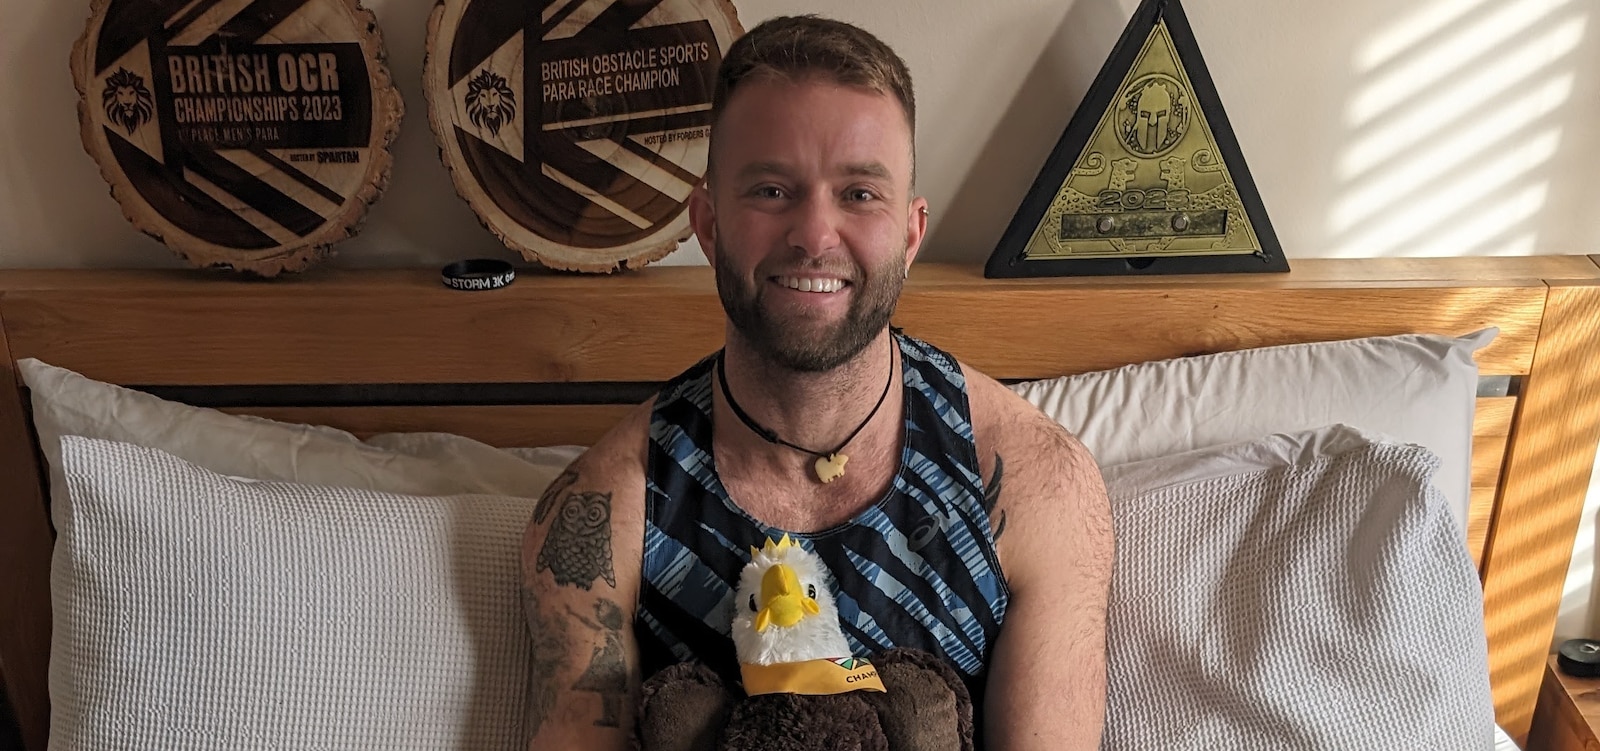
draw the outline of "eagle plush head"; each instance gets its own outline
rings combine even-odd
[[[791,751],[974,751],[971,697],[957,672],[942,657],[916,648],[892,648],[871,654],[870,659],[852,656],[829,584],[831,576],[820,557],[785,537],[751,549],[751,559],[739,576],[731,630],[741,671],[738,683],[730,683],[704,663],[693,660],[665,667],[642,684],[637,747],[645,751],[697,751],[701,749],[787,749]]]
[[[847,657],[852,653],[840,627],[837,609],[830,589],[827,569],[816,554],[796,544],[785,534],[778,543],[768,540],[763,548],[751,548],[752,560],[742,571],[735,599],[737,611],[732,624],[732,636],[740,663],[748,665],[768,665]]]

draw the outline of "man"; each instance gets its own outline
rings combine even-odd
[[[730,630],[732,590],[752,546],[788,533],[824,558],[836,581],[841,625],[858,656],[895,645],[928,649],[949,661],[971,686],[987,748],[1097,749],[1105,699],[1104,623],[1112,556],[1110,516],[1098,469],[1079,442],[1009,390],[924,343],[891,330],[887,323],[927,227],[926,200],[913,195],[914,102],[909,74],[896,54],[870,34],[842,23],[804,17],[773,19],[736,41],[723,63],[715,96],[707,185],[690,198],[691,223],[713,268],[728,320],[725,349],[690,368],[588,450],[543,496],[524,541],[524,589],[536,664],[528,711],[536,748],[623,748],[641,680],[662,667],[692,657],[736,678]]]

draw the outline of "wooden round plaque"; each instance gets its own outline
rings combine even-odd
[[[303,269],[331,253],[331,245],[352,235],[388,182],[391,163],[388,147],[397,133],[404,108],[384,62],[383,43],[373,15],[354,0],[95,0],[84,32],[72,52],[72,72],[78,92],[82,140],[130,222],[196,266],[229,268],[267,276]]]
[[[727,48],[743,32],[730,0],[439,0],[428,23],[424,86],[431,126],[457,190],[491,231],[526,258],[557,269],[607,273],[660,260],[690,235],[686,201],[705,174],[715,73]]]

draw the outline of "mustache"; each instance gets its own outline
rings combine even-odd
[[[761,277],[782,277],[823,276],[842,279],[848,282],[857,283],[865,276],[859,267],[852,265],[841,266],[835,263],[814,262],[798,264],[788,263],[776,264],[772,267],[760,269]]]

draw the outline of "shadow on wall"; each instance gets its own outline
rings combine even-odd
[[[1013,98],[942,216],[936,213],[919,262],[969,262],[973,258],[986,259],[1005,230],[1122,31],[1130,15],[1114,0],[1075,0]],[[1040,107],[1038,102],[1057,102],[1054,107]],[[1040,111],[1049,111],[1051,118],[1038,118]],[[996,46],[1007,42],[997,38]]]
[[[23,747],[19,729],[16,722],[8,697],[3,686],[0,686],[0,751],[22,751]]]
[[[1600,570],[1600,545],[1596,545],[1600,523],[1600,456],[1597,456],[1595,470],[1591,476],[1587,500],[1575,541],[1551,646],[1553,652],[1565,640],[1575,638],[1594,638],[1600,635],[1600,599],[1593,596],[1600,579],[1595,573]]]
[[[1358,83],[1343,112],[1347,141],[1334,166],[1333,182],[1342,187],[1327,219],[1328,254],[1335,257],[1387,256],[1529,255],[1539,251],[1535,220],[1550,200],[1552,162],[1560,150],[1563,132],[1555,115],[1572,100],[1577,52],[1589,19],[1579,0],[1434,0],[1370,35],[1354,54],[1352,76]]]
[[[78,96],[70,72],[70,54],[89,16],[89,1],[79,2],[35,2],[8,12],[6,40],[0,48],[0,59],[7,67],[7,83],[0,85],[0,115],[7,138],[0,145],[0,197],[0,224],[7,226],[7,236],[0,240],[0,255],[9,265],[63,266],[114,265],[134,248],[154,266],[179,267],[180,260],[157,242],[137,232],[124,219],[92,159],[82,147],[77,111]]]

